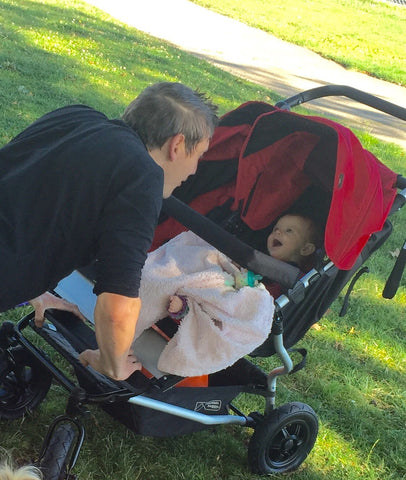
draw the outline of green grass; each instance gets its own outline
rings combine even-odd
[[[298,472],[288,476],[294,480],[395,480],[406,479],[405,445],[406,403],[406,327],[405,323],[406,287],[404,280],[394,301],[382,300],[380,293],[393,263],[391,252],[402,245],[406,211],[394,217],[395,233],[368,263],[371,273],[358,282],[351,298],[349,313],[344,319],[337,316],[343,299],[341,294],[316,329],[311,330],[299,344],[309,350],[309,358],[307,368],[279,382],[277,402],[302,401],[315,408],[320,421],[320,433],[314,450]],[[272,92],[234,77],[198,59],[115,21],[104,14],[79,2],[57,1],[0,0],[0,145],[4,143],[41,114],[65,104],[82,102],[99,109],[111,116],[119,116],[128,102],[148,84],[162,80],[180,81],[207,92],[220,107],[225,112],[248,100],[264,100],[273,103],[280,99]],[[221,427],[178,438],[157,439],[137,436],[99,409],[91,407],[86,429],[86,438],[75,470],[80,480],[130,479],[155,480],[222,480],[257,479],[248,470],[246,448],[251,432],[239,427]],[[12,422],[1,422],[1,447],[10,451],[18,462],[28,462],[35,459],[48,425],[65,408],[66,394],[62,387],[54,384],[45,400],[33,414]],[[362,132],[357,132],[363,144],[394,170],[405,173],[405,152],[397,146],[385,144]],[[264,404],[260,398],[244,395],[236,402],[247,411],[262,409]],[[0,314],[0,321],[10,318],[15,321],[30,309],[25,308]],[[274,358],[257,360],[267,372],[277,362]]]
[[[120,115],[128,103],[148,84],[158,81],[180,81],[203,91],[212,90],[212,97],[223,113],[238,105],[242,97],[276,101],[277,97],[262,89],[210,67],[205,63],[133,29],[128,29],[101,13],[95,15],[96,9],[86,6],[78,9],[80,2],[32,2],[27,0],[1,1],[0,22],[0,76],[1,80],[0,145],[4,143],[37,117],[53,108],[70,103],[86,103],[112,116]]]
[[[374,0],[287,0],[283,2],[272,2],[265,0],[221,0],[191,0],[195,3],[270,33],[279,38],[307,48],[346,67],[401,85],[406,85],[406,44],[403,40],[406,22],[406,6]]]

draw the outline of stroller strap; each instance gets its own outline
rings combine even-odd
[[[289,348],[287,351],[290,353],[299,353],[302,357],[301,361],[295,365],[289,373],[289,374],[293,374],[304,368],[306,364],[307,358],[307,350],[304,348]]]
[[[361,276],[365,273],[369,273],[369,267],[365,266],[359,270],[354,276],[349,285],[346,293],[344,299],[342,307],[339,313],[339,317],[342,317],[346,315],[349,305],[349,299],[352,291],[355,285],[355,284]]]

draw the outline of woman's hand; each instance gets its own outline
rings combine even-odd
[[[125,380],[130,376],[136,371],[142,368],[141,364],[133,354],[131,351],[124,362],[121,366],[119,374],[114,374],[110,371],[107,370],[103,364],[103,360],[99,349],[93,350],[88,349],[82,352],[79,356],[79,361],[85,366],[89,366],[89,365],[97,371],[114,379],[115,380]]]
[[[80,311],[77,305],[73,304],[62,298],[57,297],[46,291],[45,293],[36,298],[29,301],[30,305],[34,308],[35,312],[35,317],[34,322],[37,327],[42,327],[45,321],[44,314],[47,309],[54,309],[67,311],[73,313],[77,316],[83,321],[87,320]]]

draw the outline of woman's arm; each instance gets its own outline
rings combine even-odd
[[[97,301],[94,314],[95,322],[96,338],[99,350],[86,350],[80,354],[79,358],[82,364],[91,366],[96,370],[116,380],[125,380],[137,370],[141,369],[141,365],[131,351],[131,347],[135,333],[135,329],[141,306],[141,300],[138,298],[132,298],[116,294],[108,293],[104,292],[99,295]]]

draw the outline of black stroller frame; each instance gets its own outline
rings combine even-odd
[[[84,437],[83,417],[87,410],[86,405],[96,404],[138,433],[149,435],[152,430],[142,419],[147,410],[151,421],[161,422],[161,414],[185,420],[177,433],[182,434],[212,425],[237,425],[255,429],[247,452],[251,469],[258,474],[283,473],[297,469],[306,458],[313,447],[318,433],[318,421],[315,412],[306,404],[295,402],[276,408],[276,384],[279,377],[299,370],[304,364],[305,352],[300,351],[304,360],[294,367],[289,348],[284,341],[284,321],[304,300],[321,278],[326,279],[324,293],[317,308],[305,329],[320,318],[337,295],[365,261],[391,234],[391,224],[387,220],[383,230],[373,235],[352,270],[342,272],[329,260],[297,280],[297,271],[289,266],[281,271],[278,281],[289,287],[288,292],[275,300],[276,309],[271,334],[265,344],[252,353],[253,357],[277,354],[282,364],[266,375],[255,370],[256,380],[248,378],[246,384],[232,384],[221,387],[210,387],[205,390],[223,388],[226,399],[220,407],[215,395],[203,395],[199,409],[193,408],[198,403],[194,397],[189,406],[175,401],[171,395],[186,389],[175,387],[181,378],[170,375],[134,381],[114,381],[80,364],[76,355],[84,349],[96,347],[93,330],[69,313],[51,310],[46,313],[47,324],[40,330],[33,323],[34,313],[27,315],[16,324],[5,320],[0,329],[0,387],[13,386],[9,396],[0,397],[0,418],[14,419],[33,409],[43,400],[53,380],[63,386],[69,395],[65,412],[52,423],[45,438],[38,462],[44,473],[45,480],[76,478],[71,472],[76,462]],[[166,212],[239,263],[257,273],[266,275],[269,267],[267,257],[246,245],[214,223],[172,196],[165,204]],[[310,100],[333,95],[348,97],[406,121],[406,110],[395,105],[349,87],[332,85],[307,91],[276,104],[280,109],[288,109]],[[29,340],[23,331],[28,327],[39,335],[74,367],[78,385],[52,363],[47,354]],[[230,402],[242,391],[262,396],[265,400],[264,413],[255,412],[245,415]],[[385,298],[393,298],[399,285],[406,261],[406,246],[405,242],[384,291]],[[391,211],[395,214],[406,202],[406,178],[399,176],[396,185],[399,191]]]

